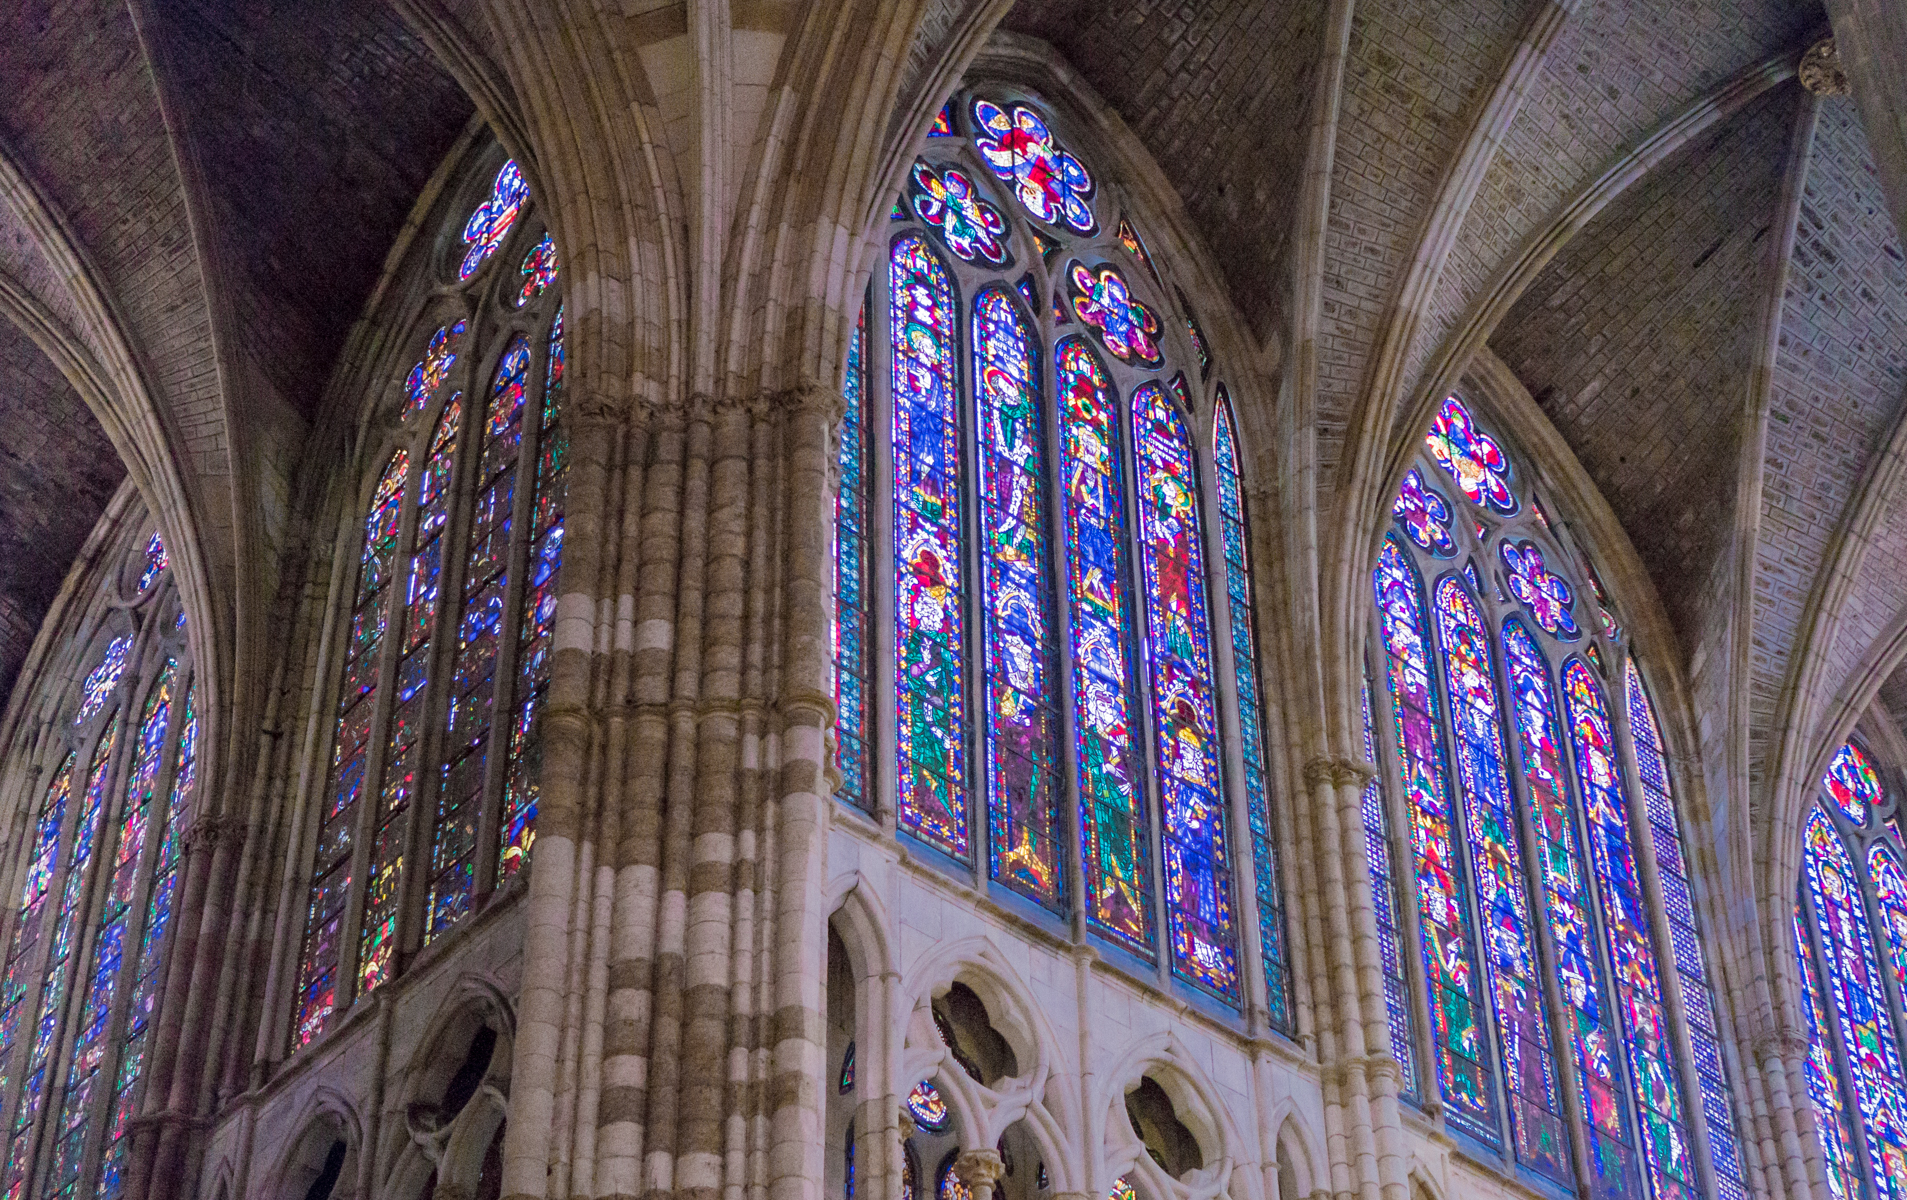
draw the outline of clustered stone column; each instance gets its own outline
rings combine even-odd
[[[821,983],[811,965],[826,954],[821,872],[828,692],[829,452],[840,396],[807,386],[741,400],[703,396],[623,407],[596,397],[573,424],[568,537],[547,714],[543,795],[533,875],[502,1190],[505,1196],[805,1196],[819,1191],[824,1040]]]

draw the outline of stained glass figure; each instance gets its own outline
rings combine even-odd
[[[462,237],[468,246],[459,266],[459,280],[468,280],[495,253],[522,212],[529,198],[529,188],[514,160],[509,160],[498,172],[489,195],[471,214],[464,227]]]
[[[937,167],[916,159],[911,175],[910,193],[912,209],[920,220],[936,231],[943,243],[962,260],[999,268],[1011,264],[1006,219],[994,205],[983,199],[979,188],[970,177],[954,166]]]
[[[928,130],[928,137],[952,137],[956,135],[953,125],[953,102],[950,100],[942,106]]]
[[[1121,360],[1143,367],[1158,367],[1163,360],[1157,339],[1160,331],[1159,319],[1149,307],[1132,298],[1124,277],[1110,264],[1093,270],[1076,261],[1070,264],[1068,275],[1073,289],[1072,308],[1079,319],[1096,331],[1109,352]]]
[[[1413,467],[1408,470],[1392,507],[1392,515],[1414,543],[1439,557],[1454,557],[1458,551],[1450,529],[1450,510],[1444,496],[1426,485],[1418,468]]]
[[[1517,738],[1531,805],[1538,869],[1554,958],[1558,989],[1566,1009],[1565,1027],[1576,1062],[1582,1113],[1589,1136],[1588,1157],[1594,1176],[1594,1195],[1609,1200],[1640,1195],[1641,1179],[1633,1128],[1624,1094],[1620,1041],[1592,911],[1592,884],[1576,810],[1570,802],[1559,711],[1547,663],[1536,639],[1515,616],[1503,622],[1502,639]]]
[[[33,1162],[31,1132],[52,1087],[49,1072],[57,1068],[52,1058],[70,985],[87,986],[88,980],[69,971],[69,962],[79,944],[84,904],[91,880],[90,864],[100,841],[113,751],[124,718],[116,714],[96,741],[86,779],[80,813],[76,818],[57,915],[40,982],[38,1014],[22,1069],[20,1088],[9,1137],[3,1192],[11,1200],[21,1195]]]
[[[145,902],[144,923],[134,962],[126,1029],[116,1049],[119,1056],[107,1112],[109,1123],[98,1191],[102,1200],[112,1200],[122,1192],[132,1121],[138,1114],[151,1031],[158,1014],[159,989],[178,884],[184,834],[190,820],[196,780],[197,743],[196,688],[187,687],[170,793],[159,820],[162,831]]]
[[[74,720],[75,725],[82,724],[102,710],[125,672],[132,643],[131,636],[122,636],[109,641],[100,663],[83,679],[81,687],[81,703]]]
[[[517,307],[521,307],[542,294],[554,283],[560,270],[560,264],[553,236],[546,231],[527,255],[520,269],[521,283],[516,300]]]
[[[533,844],[540,793],[542,753],[541,714],[551,675],[557,596],[565,527],[567,436],[559,424],[566,359],[563,310],[559,308],[548,338],[546,373],[538,429],[527,569],[517,636],[515,682],[499,829],[497,882],[508,881],[523,865]]]
[[[1057,625],[1045,567],[1049,560],[1050,505],[1036,345],[1007,290],[994,286],[980,294],[973,311],[973,369],[983,497],[979,506],[988,799],[990,876],[1044,906],[1057,907],[1060,900],[1058,770],[1059,713],[1054,706],[1058,694]]]
[[[1136,672],[1121,442],[1109,377],[1091,350],[1077,337],[1061,342],[1056,351],[1065,493],[1063,535],[1066,552],[1072,658],[1076,769],[1081,808],[1082,852],[1088,920],[1095,929],[1136,952],[1150,955],[1154,944],[1151,898],[1152,876],[1145,797],[1137,771],[1133,718]]]
[[[947,1152],[939,1169],[936,1196],[938,1200],[972,1200],[972,1193],[970,1188],[958,1175],[956,1168],[959,1151],[955,1149]]]
[[[966,671],[963,490],[954,290],[945,268],[917,232],[897,237],[890,254],[894,499],[898,775],[898,820],[901,829],[961,860],[970,855]]]
[[[906,1107],[920,1130],[930,1133],[938,1133],[947,1129],[951,1121],[951,1113],[939,1090],[931,1081],[922,1080],[910,1091],[905,1101]]]
[[[1452,742],[1485,950],[1483,959],[1492,991],[1517,1159],[1540,1174],[1567,1185],[1572,1175],[1552,1039],[1545,1016],[1530,906],[1521,871],[1524,855],[1511,790],[1510,760],[1502,736],[1502,705],[1490,659],[1488,635],[1476,603],[1457,579],[1447,577],[1435,586],[1433,608],[1442,649],[1443,677],[1450,705]]]
[[[498,661],[503,642],[509,554],[513,539],[512,516],[531,354],[527,339],[519,335],[503,353],[490,388],[481,434],[476,498],[466,535],[462,584],[432,833],[424,935],[426,943],[440,935],[470,910],[477,886],[476,852],[496,690]]]
[[[1499,555],[1507,571],[1510,591],[1528,610],[1542,629],[1559,640],[1572,641],[1581,635],[1572,611],[1573,591],[1562,578],[1548,570],[1540,548],[1528,539],[1516,544],[1507,539],[1499,544]]]
[[[449,375],[456,360],[458,347],[467,329],[467,320],[459,319],[453,323],[439,328],[432,336],[422,357],[411,369],[405,384],[407,400],[406,417],[425,409]]]
[[[1600,684],[1583,660],[1573,657],[1564,666],[1562,682],[1576,761],[1579,800],[1597,884],[1598,904],[1609,946],[1631,1075],[1632,1096],[1641,1122],[1644,1157],[1653,1195],[1671,1200],[1692,1200],[1699,1195],[1687,1122],[1688,1113],[1669,1032],[1666,1007],[1628,814],[1628,804],[1615,742]]]
[[[1243,478],[1234,414],[1227,390],[1219,384],[1214,432],[1214,457],[1236,691],[1262,959],[1267,988],[1267,1002],[1273,1024],[1289,1032],[1292,1027],[1285,920],[1277,881],[1281,878],[1267,793],[1267,757],[1264,716],[1258,674],[1258,647],[1249,530],[1243,495]]]
[[[1138,488],[1139,546],[1143,573],[1152,712],[1159,766],[1164,882],[1175,975],[1230,1001],[1238,997],[1237,954],[1228,824],[1219,757],[1216,694],[1198,481],[1190,433],[1181,414],[1156,384],[1145,384],[1133,396],[1132,434]]]
[[[836,712],[836,763],[842,782],[835,795],[846,803],[868,812],[873,808],[868,776],[868,650],[870,642],[868,585],[870,465],[868,461],[868,429],[866,314],[864,306],[850,343],[843,390],[846,406],[838,454],[839,483],[835,511],[833,567],[832,680]]]
[[[136,590],[142,594],[148,590],[163,572],[169,569],[169,557],[161,535],[155,532],[148,543],[144,555],[144,562]]]
[[[1475,941],[1460,857],[1451,782],[1438,736],[1442,723],[1432,682],[1428,623],[1419,576],[1400,542],[1387,537],[1373,578],[1387,660],[1387,675],[1394,713],[1394,733],[1412,852],[1431,1025],[1431,1057],[1449,1123],[1490,1146],[1501,1145],[1499,1117],[1482,1026],[1484,1012]]]
[[[1042,116],[1028,105],[1016,103],[1007,108],[981,97],[971,103],[975,130],[974,145],[999,179],[1014,188],[1019,201],[1034,218],[1081,236],[1092,236],[1098,228],[1091,204],[1096,188],[1093,178],[1079,159],[1061,147]]]
[[[336,968],[344,909],[352,884],[350,864],[370,747],[371,721],[378,685],[377,666],[388,619],[386,597],[398,550],[399,519],[409,467],[408,453],[399,449],[379,476],[364,524],[364,540],[338,704],[339,712],[326,799],[318,820],[317,845],[302,945],[293,1037],[295,1046],[307,1045],[323,1028],[337,1000]]]
[[[1879,777],[1867,755],[1858,745],[1851,741],[1843,744],[1831,760],[1822,781],[1822,786],[1844,817],[1857,826],[1864,824],[1870,807],[1879,803],[1881,796]]]
[[[1455,395],[1449,395],[1440,405],[1431,429],[1426,435],[1426,442],[1435,460],[1453,478],[1470,501],[1506,516],[1514,515],[1520,507],[1510,487],[1511,467],[1507,457],[1493,438],[1476,427],[1467,406]]]
[[[1868,1156],[1876,1189],[1881,1200],[1897,1200],[1907,1194],[1907,1093],[1903,1093],[1899,1052],[1857,878],[1845,848],[1823,811],[1814,810],[1804,830],[1804,879],[1825,964],[1824,973],[1841,1032],[1841,1047],[1866,1135]]]
[[[1668,938],[1682,982],[1683,1011],[1687,1020],[1697,1084],[1701,1092],[1710,1157],[1722,1200],[1745,1200],[1746,1191],[1734,1123],[1730,1089],[1717,1035],[1712,984],[1705,967],[1703,943],[1694,911],[1683,839],[1666,763],[1666,752],[1652,704],[1633,656],[1624,663],[1626,703],[1632,743],[1661,884],[1662,909],[1668,919]]]
[[[1414,1036],[1414,1022],[1405,971],[1397,878],[1393,869],[1379,777],[1374,774],[1366,783],[1361,799],[1361,814],[1384,980],[1386,1009],[1393,1052],[1400,1065],[1399,1095],[1407,1099],[1421,1100]],[[1372,722],[1370,685],[1367,678],[1361,689],[1364,749],[1367,762],[1376,763]]]
[[[1816,1128],[1822,1144],[1826,1179],[1834,1200],[1857,1200],[1862,1194],[1859,1171],[1853,1155],[1854,1140],[1831,1043],[1822,989],[1810,939],[1804,927],[1800,905],[1796,906],[1793,921],[1802,980],[1803,1006],[1809,1048],[1804,1067],[1808,1091],[1816,1112]]]
[[[168,659],[147,697],[133,748],[133,758],[115,837],[101,849],[111,852],[109,884],[98,914],[90,968],[79,976],[79,1024],[70,1036],[62,1110],[46,1134],[51,1140],[51,1161],[45,1187],[58,1194],[70,1194],[78,1184],[88,1137],[92,1097],[113,1046],[108,1039],[108,1028],[131,939],[138,937],[134,904],[171,715],[176,664]]]

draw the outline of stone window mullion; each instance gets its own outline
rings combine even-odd
[[[1709,1147],[1704,1098],[1699,1085],[1685,1005],[1682,974],[1669,933],[1669,918],[1664,903],[1653,832],[1646,810],[1644,785],[1635,750],[1627,700],[1618,682],[1611,685],[1608,705],[1611,730],[1619,751],[1622,791],[1627,804],[1626,815],[1635,852],[1639,884],[1648,918],[1650,944],[1653,948],[1676,1060],[1674,1065],[1687,1117],[1686,1122],[1702,1195],[1719,1196]],[[1625,660],[1633,651],[1626,646],[1611,662],[1610,679],[1620,681]]]
[[[181,652],[174,676],[174,688],[159,769],[154,775],[153,796],[135,876],[136,882],[129,913],[105,1044],[109,1048],[99,1068],[98,1080],[103,1081],[93,1102],[92,1125],[84,1151],[76,1195],[94,1194],[111,1127],[111,1113],[129,1016],[149,915],[149,901],[168,827],[177,816],[171,808],[187,708],[195,674]]]
[[[510,735],[521,698],[517,693],[525,594],[533,549],[537,472],[545,436],[559,436],[556,425],[542,429],[541,410],[549,386],[550,342],[554,309],[561,309],[561,294],[544,296],[541,313],[527,331],[532,359],[514,471],[511,514],[511,534],[505,569],[505,591],[493,672],[490,720],[474,854],[473,910],[496,889],[502,799],[510,758]],[[471,487],[471,505],[484,482],[479,476]],[[460,542],[469,537],[467,523]]]
[[[418,489],[428,462],[428,438],[441,412],[441,406],[406,439],[416,444],[405,480],[396,551],[380,603],[384,606],[386,631],[378,646],[377,680],[367,742],[365,766],[348,870],[349,888],[337,939],[333,1003],[328,1025],[350,1009],[357,998],[357,973],[360,931],[369,889],[368,879],[382,807],[383,777],[388,757],[389,726],[393,711],[398,652],[406,632],[403,622],[406,596],[414,559]]]

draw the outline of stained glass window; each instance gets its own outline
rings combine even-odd
[[[1571,1174],[1552,1039],[1544,1013],[1530,902],[1523,884],[1521,836],[1513,803],[1510,764],[1502,733],[1502,706],[1491,662],[1488,633],[1476,604],[1456,578],[1447,577],[1436,585],[1434,606],[1451,717],[1452,740],[1484,947],[1498,1027],[1498,1038],[1518,1160],[1542,1174],[1567,1184]]]
[[[49,1073],[56,1068],[52,1058],[70,990],[87,985],[73,970],[87,892],[92,881],[90,866],[102,832],[115,743],[123,721],[115,714],[95,743],[72,836],[72,846],[64,861],[65,875],[39,990],[38,1019],[32,1029],[11,1125],[3,1189],[9,1200],[21,1194],[32,1166],[33,1129],[50,1089]]]
[[[364,512],[352,607],[341,639],[339,700],[328,774],[317,815],[290,1036],[294,1049],[314,1040],[338,1011],[391,978],[409,953],[453,928],[519,869],[533,837],[540,759],[537,717],[547,683],[562,534],[564,440],[557,426],[563,366],[560,263],[553,237],[534,222],[528,188],[514,163],[505,163],[488,181],[489,195],[460,225],[465,247],[459,285],[475,315],[439,329],[406,383],[413,404],[430,419],[407,424],[385,460]],[[475,278],[489,256],[521,263],[519,275],[486,286]]]
[[[1801,975],[1803,1008],[1808,1044],[1805,1072],[1809,1094],[1814,1106],[1824,1158],[1824,1171],[1834,1200],[1853,1200],[1863,1194],[1852,1148],[1854,1141],[1829,1033],[1828,1018],[1812,943],[1803,925],[1802,911],[1797,903],[1794,915],[1794,929]]]
[[[1713,985],[1706,968],[1703,941],[1694,908],[1682,833],[1667,767],[1667,755],[1654,709],[1633,655],[1624,664],[1627,711],[1647,819],[1656,860],[1670,945],[1681,981],[1682,1001],[1694,1054],[1694,1074],[1704,1102],[1704,1123],[1718,1191],[1727,1200],[1746,1196],[1727,1078],[1714,1012]]]
[[[1823,957],[1827,989],[1841,1034],[1840,1046],[1857,1113],[1866,1132],[1867,1154],[1875,1186],[1882,1200],[1896,1200],[1907,1193],[1907,1093],[1903,1093],[1900,1054],[1854,864],[1825,814],[1816,808],[1804,830],[1803,879]]]
[[[956,857],[966,859],[970,847],[966,698],[963,479],[954,288],[946,270],[919,234],[907,233],[895,240],[890,256],[893,422],[896,647],[899,814],[901,829]]]
[[[511,159],[500,168],[493,182],[489,196],[474,209],[465,224],[462,237],[468,247],[459,265],[459,280],[469,280],[500,247],[529,200],[529,189],[516,163]]]
[[[868,681],[869,617],[868,580],[871,465],[868,458],[866,309],[863,305],[849,349],[843,389],[847,407],[840,439],[832,564],[835,604],[832,631],[832,679],[836,712],[837,765],[842,781],[836,795],[848,804],[864,810],[871,809],[872,795],[868,777]]]
[[[155,532],[151,537],[146,547],[142,569],[137,585],[137,590],[142,593],[152,586],[162,573],[169,569],[169,558],[161,535]]]
[[[1049,908],[1059,903],[1058,713],[1053,706],[1057,688],[1057,637],[1048,572],[1049,503],[1043,413],[1037,378],[1038,354],[1022,315],[1003,287],[982,292],[973,311],[974,376],[981,455],[981,557],[990,869],[993,878]]]
[[[1878,776],[1867,755],[1852,741],[1843,744],[1831,761],[1823,782],[1828,795],[1847,819],[1857,825],[1864,823],[1870,808],[1880,800],[1881,790]]]
[[[83,680],[81,689],[82,701],[74,719],[75,724],[83,723],[98,713],[103,707],[124,674],[132,642],[131,636],[123,636],[114,639],[108,644],[100,662]]]
[[[1884,1199],[1907,1195],[1907,1102],[1891,996],[1907,995],[1907,880],[1895,827],[1900,803],[1882,787],[1879,772],[1865,752],[1849,741],[1836,751],[1820,781],[1821,798],[1805,826],[1803,871],[1796,913],[1796,934],[1809,1045],[1807,1079],[1831,1190],[1838,1196],[1863,1196],[1861,1176],[1871,1172],[1873,1193]]]
[[[1393,714],[1395,744],[1404,788],[1431,1024],[1431,1059],[1451,1124],[1490,1144],[1502,1141],[1483,1026],[1484,1014],[1473,927],[1459,852],[1451,783],[1440,739],[1442,719],[1432,680],[1428,622],[1418,573],[1398,541],[1387,539],[1374,576]]]
[[[1151,870],[1144,790],[1138,777],[1133,727],[1136,666],[1123,466],[1117,415],[1105,370],[1084,342],[1071,337],[1056,349],[1066,504],[1062,532],[1066,547],[1074,689],[1075,752],[1080,798],[1088,918],[1096,928],[1133,949],[1149,954],[1153,941]]]
[[[1743,1196],[1738,1143],[1659,727],[1607,596],[1564,524],[1538,504],[1510,451],[1463,396],[1444,398],[1389,510],[1395,532],[1385,539],[1376,572],[1380,640],[1387,652],[1402,785],[1397,812],[1416,856],[1424,953],[1419,956],[1434,1025],[1445,1023],[1437,1002],[1481,968],[1487,987],[1467,989],[1454,1011],[1472,1020],[1455,1043],[1443,1027],[1426,1031],[1451,1124],[1492,1147],[1509,1138],[1520,1165],[1606,1200],[1696,1200],[1711,1184],[1723,1200]],[[1475,1068],[1482,1105],[1451,1104],[1448,1069]],[[1662,931],[1643,883],[1645,837],[1661,879]],[[1604,663],[1623,668],[1623,723],[1611,716]],[[1477,968],[1458,952],[1472,944],[1442,933],[1475,922]],[[1571,1063],[1581,1097],[1572,1109],[1558,1083],[1563,1063]],[[1672,951],[1681,987],[1664,986],[1657,944]],[[1425,633],[1422,572],[1435,575],[1428,595],[1437,638]],[[1570,1142],[1585,1149],[1590,1179],[1575,1181]],[[1577,615],[1577,598],[1594,607],[1593,625]],[[1637,769],[1625,768],[1623,738],[1631,741]],[[1454,837],[1469,851],[1460,863],[1450,852]],[[1451,1063],[1454,1045],[1479,1048]],[[1500,1114],[1487,1106],[1498,1093],[1508,1102]],[[1695,1161],[1698,1144],[1708,1150],[1709,1168]]]
[[[951,1121],[951,1113],[937,1087],[931,1081],[921,1080],[910,1092],[904,1103],[920,1130],[931,1133],[938,1133],[947,1129]]]
[[[1226,999],[1236,998],[1238,986],[1228,823],[1220,775],[1216,683],[1212,652],[1198,481],[1191,436],[1181,413],[1156,384],[1146,384],[1134,394],[1132,422],[1138,497],[1138,538],[1143,575],[1152,716],[1159,757],[1164,889],[1175,974]]]
[[[1268,1007],[1273,1024],[1289,1032],[1293,1029],[1285,921],[1278,884],[1280,873],[1268,796],[1266,734],[1260,686],[1250,537],[1245,507],[1239,445],[1229,393],[1219,385],[1214,428],[1214,459],[1231,636],[1232,664],[1236,688],[1259,931]]]
[[[1559,712],[1547,661],[1537,640],[1515,616],[1503,622],[1502,637],[1516,731],[1529,798],[1536,853],[1559,993],[1566,1009],[1563,1022],[1575,1060],[1596,1196],[1613,1198],[1640,1194],[1640,1170],[1622,1075],[1620,1035],[1616,1029],[1602,950],[1592,914],[1591,882],[1577,810],[1571,802]]]
[[[1384,979],[1386,1009],[1393,1049],[1400,1066],[1400,1096],[1421,1100],[1414,1032],[1415,1023],[1405,975],[1397,877],[1394,871],[1382,803],[1382,786],[1378,774],[1373,774],[1364,787],[1360,806]],[[1372,725],[1370,685],[1367,678],[1361,689],[1364,752],[1367,763],[1377,762]]]
[[[1042,110],[1023,102],[968,93],[951,104],[940,136],[914,164],[866,316],[850,345],[835,531],[837,763],[843,800],[884,815],[860,756],[872,754],[860,688],[892,687],[892,805],[899,833],[968,867],[993,896],[1027,901],[1058,919],[1079,914],[1086,937],[1142,960],[1169,986],[1242,1009],[1241,971],[1264,974],[1273,1026],[1292,1032],[1291,982],[1270,815],[1267,700],[1261,691],[1241,463],[1229,403],[1194,386],[1174,357],[1211,367],[1201,333],[1194,347],[1160,316],[1173,312],[1168,265],[1150,256],[1128,217],[1102,232],[1095,178]],[[894,654],[857,675],[858,653],[879,630],[857,626],[865,599],[853,576],[857,556],[875,540],[892,557]],[[1241,787],[1254,860],[1256,941],[1239,936],[1230,787]],[[862,515],[871,436],[884,420],[893,462],[892,523],[869,533]],[[870,375],[863,329],[883,327],[889,370]],[[1226,604],[1214,605],[1210,566],[1223,564]],[[1077,789],[1077,844],[1068,844],[1068,792]],[[1204,419],[1223,420],[1216,443],[1203,437]]]

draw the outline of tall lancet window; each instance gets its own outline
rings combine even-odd
[[[1385,918],[1395,887],[1419,953],[1408,957],[1412,1000],[1388,1005],[1393,1045],[1403,1062],[1407,1100],[1438,1100],[1442,1119],[1474,1156],[1568,1189],[1585,1184],[1595,1197],[1667,1200],[1745,1196],[1734,1123],[1664,738],[1626,630],[1575,532],[1547,511],[1527,467],[1459,395],[1444,400],[1397,492],[1372,579],[1378,616],[1371,698],[1386,805],[1376,814],[1367,796],[1365,826],[1387,975],[1400,937]]]
[[[881,258],[844,361],[848,422],[839,446],[833,659],[839,799],[891,827],[925,862],[961,875],[1059,933],[1093,940],[1122,968],[1291,1032],[1294,1020],[1269,768],[1270,724],[1247,507],[1246,433],[1167,261],[1148,251],[1132,196],[1045,105],[1012,88],[984,86],[960,93],[943,109],[886,222]]]
[[[44,696],[39,710],[51,718],[7,748],[8,763],[30,788],[29,824],[22,854],[21,887],[4,916],[6,963],[0,989],[0,1103],[6,1140],[5,1196],[118,1195],[132,1122],[142,1109],[178,880],[181,834],[192,819],[198,772],[197,691],[185,624],[164,539],[149,528],[106,566],[93,602],[82,607],[65,639],[21,679]]]
[[[1899,798],[1883,787],[1877,767],[1862,746],[1850,740],[1835,753],[1820,783],[1820,795],[1803,828],[1802,869],[1795,923],[1804,1015],[1810,1043],[1806,1072],[1830,1190],[1838,1200],[1871,1197],[1887,1200],[1907,1197],[1907,1092],[1902,1073],[1902,999],[1907,983],[1907,874],[1897,826],[1901,815]]]
[[[563,529],[565,443],[559,422],[565,356],[559,255],[516,165],[491,151],[434,216],[443,236],[411,254],[424,300],[390,317],[404,329],[397,354],[361,412],[359,468],[344,516],[339,592],[349,600],[330,620],[331,722],[307,830],[310,880],[292,990],[291,1045],[305,1046],[354,1001],[400,974],[411,955],[504,890],[523,865],[533,840],[540,765],[539,712],[548,677]]]

